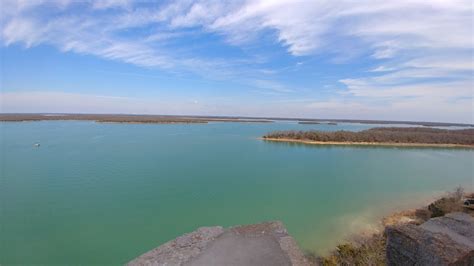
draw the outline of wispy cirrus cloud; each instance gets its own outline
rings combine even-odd
[[[184,4],[171,4],[157,8],[149,4],[146,8],[132,8],[137,2],[126,0],[119,1],[115,0],[82,2],[52,0],[50,1],[7,1],[2,20],[0,20],[2,28],[1,34],[4,45],[21,44],[28,48],[43,44],[51,45],[62,51],[93,55],[102,58],[131,64],[143,67],[196,72],[202,74],[204,69],[213,69],[213,77],[217,73],[229,72],[234,65],[231,60],[225,61],[218,58],[207,58],[193,54],[191,50],[185,48],[167,45],[168,40],[179,38],[186,34],[173,30],[172,21],[184,7],[189,6]],[[146,34],[133,34],[129,36],[123,33],[136,28],[147,27],[151,25],[162,29],[150,31]]]
[[[78,2],[65,0],[35,1],[9,1],[4,2],[3,37],[6,44],[20,42],[29,46],[47,42],[60,46],[66,46],[69,42],[85,43],[91,39],[86,32],[91,32],[95,37],[97,33],[109,36],[95,42],[105,45],[124,40],[109,38],[122,30],[153,25],[158,27],[156,32],[150,32],[147,37],[171,30],[177,31],[187,28],[199,27],[202,31],[221,33],[230,43],[241,44],[240,40],[250,41],[266,30],[274,30],[278,41],[294,55],[307,55],[323,51],[336,44],[339,37],[359,38],[373,49],[372,55],[377,58],[391,58],[401,51],[420,48],[427,49],[472,49],[472,15],[473,9],[470,1],[459,0],[449,1],[375,1],[371,0],[357,1],[213,1],[183,1],[161,4],[148,4],[144,6],[143,2],[128,0],[111,0]],[[46,6],[54,11],[52,16],[40,8]],[[107,14],[99,13],[104,9],[112,9]],[[173,58],[170,50],[162,52]],[[133,38],[133,42],[140,42],[141,38]],[[159,49],[155,48],[154,53],[160,53]]]

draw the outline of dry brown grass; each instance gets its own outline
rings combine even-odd
[[[464,208],[462,206],[462,200],[464,195],[464,191],[461,187],[457,187],[454,191],[449,193],[445,196],[437,200],[429,205],[428,209],[431,213],[431,217],[438,217],[443,216],[448,213],[455,212],[464,211]]]
[[[359,238],[357,241],[344,243],[337,246],[335,251],[333,251],[330,255],[323,257],[318,257],[313,254],[308,257],[315,264],[331,266],[336,265],[386,265],[385,258],[385,237],[381,234],[375,234],[369,237]]]

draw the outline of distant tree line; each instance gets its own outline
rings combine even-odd
[[[271,120],[259,119],[248,119],[235,117],[189,116],[179,116],[157,115],[136,115],[114,114],[0,114],[0,122],[36,121],[64,120],[93,121],[99,122],[128,123],[197,123],[220,122],[251,122],[268,123],[272,122]]]
[[[411,143],[434,144],[451,144],[474,145],[474,129],[447,130],[443,129],[415,127],[406,128],[400,127],[379,127],[358,132],[348,131],[282,131],[272,132],[264,136],[263,138],[303,140],[326,142],[360,142],[383,143]]]

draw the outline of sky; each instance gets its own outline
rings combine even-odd
[[[327,0],[223,1],[203,0],[159,1],[109,0],[86,1],[62,0],[2,0],[0,22],[1,77],[0,84],[0,113],[113,113],[191,115],[217,115],[428,121],[473,123],[474,60],[473,3],[469,0],[357,0]]]

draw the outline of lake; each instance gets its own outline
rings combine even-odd
[[[265,142],[257,138],[273,130],[302,129],[337,130],[363,130],[377,125],[350,124],[326,125],[300,125],[294,122],[255,123],[163,124],[112,124],[83,121],[0,122],[0,208],[0,265],[33,263],[44,264],[67,263],[72,264],[122,264],[163,243],[200,226],[249,224],[270,220],[281,220],[303,249],[324,252],[353,233],[373,228],[380,217],[398,209],[417,206],[462,184],[467,190],[474,190],[474,151],[464,149],[322,146]],[[32,145],[37,142],[41,143],[40,148]]]

